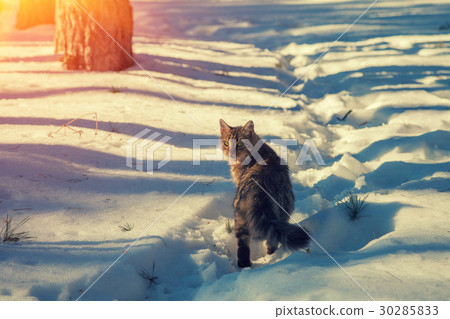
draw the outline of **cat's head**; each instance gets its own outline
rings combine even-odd
[[[233,127],[229,126],[226,122],[220,119],[220,134],[221,132],[220,143],[221,147],[224,153],[227,157],[235,159],[240,164],[250,153],[243,141],[244,139],[249,141],[254,146],[258,141],[260,139],[254,130],[254,124],[252,120],[248,121],[245,125],[241,126]]]

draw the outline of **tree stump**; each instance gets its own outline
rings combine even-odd
[[[55,27],[55,51],[64,53],[63,62],[66,69],[75,70],[98,71],[119,71],[133,65],[132,54],[132,44],[133,22],[132,8],[128,0],[77,0],[77,4],[72,0],[56,0]],[[97,21],[99,25],[93,20]]]
[[[20,0],[19,9],[17,16],[16,24],[16,28],[21,30],[29,28],[37,25],[44,24],[54,24],[55,18],[55,0]]]

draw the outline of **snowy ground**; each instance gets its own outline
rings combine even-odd
[[[371,299],[317,244],[310,245],[311,253],[278,251],[274,256],[265,257],[262,243],[254,243],[252,268],[240,272],[235,263],[236,241],[225,225],[233,217],[232,202],[234,188],[226,161],[203,161],[200,166],[192,166],[192,139],[217,137],[219,117],[236,126],[257,118],[309,67],[309,71],[256,122],[256,131],[266,138],[313,139],[327,165],[308,162],[301,166],[293,165],[301,147],[290,147],[289,154],[296,201],[294,218],[311,229],[313,236],[375,300],[450,300],[450,231],[449,227],[450,185],[450,5],[444,1],[380,1],[314,66],[310,64],[370,5],[370,1],[133,1],[135,22],[134,53],[138,62],[180,103],[174,103],[137,65],[121,73],[89,73],[64,71],[53,52],[53,26],[41,26],[25,31],[14,30],[8,3],[4,1],[0,39],[0,217],[13,216],[16,221],[31,215],[25,227],[35,239],[21,243],[0,244],[0,300],[76,300],[100,274],[162,214],[166,212],[122,258],[83,296],[82,300],[365,300]],[[126,140],[146,127],[171,137],[172,161],[152,176],[125,166]],[[367,197],[369,204],[360,220],[350,221],[339,204],[348,189]],[[151,272],[154,261],[157,284],[150,287],[138,274],[143,267]],[[57,131],[62,124],[94,111],[98,118],[98,132],[93,114],[83,116],[71,126],[82,131],[81,136],[68,129]],[[118,227],[127,223],[135,226],[130,232],[122,232]],[[196,179],[200,178],[181,199],[172,204]],[[338,120],[351,110],[345,121]]]

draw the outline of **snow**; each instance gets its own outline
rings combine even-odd
[[[311,63],[370,5],[371,1],[200,1],[180,1],[133,1],[135,28],[133,47],[136,59],[178,103],[174,102],[138,65],[121,72],[92,73],[64,71],[53,50],[53,26],[44,25],[23,31],[13,30],[15,3],[4,1],[0,34],[0,201],[0,217],[12,216],[16,222],[29,215],[31,219],[24,227],[34,238],[24,242],[0,244],[0,300],[75,300],[83,294],[81,300],[371,300],[448,300],[450,243],[449,225],[450,183],[450,34],[439,27],[447,22],[449,5],[443,1],[380,1],[311,68]],[[237,126],[253,118],[257,132],[266,139],[296,139],[300,144],[287,149],[296,200],[293,218],[308,228],[316,241],[310,245],[310,253],[279,250],[273,255],[266,257],[263,243],[252,242],[252,269],[239,270],[236,264],[236,240],[226,227],[233,219],[233,184],[226,160],[202,160],[201,165],[192,165],[192,140],[218,138],[220,117]],[[126,140],[146,128],[170,136],[172,161],[151,175],[126,166]],[[340,203],[349,189],[369,203],[359,219],[351,222]],[[309,161],[300,166],[294,165],[305,139],[312,139],[326,163],[324,167]],[[138,273],[144,268],[151,273],[154,262],[156,281],[151,287]],[[363,290],[323,251],[322,246],[370,295]],[[277,102],[277,98],[309,67],[309,71]],[[78,118],[70,127],[82,131],[81,135],[61,125]],[[128,223],[134,228],[123,233],[118,226]],[[112,263],[116,262],[91,288],[87,289]],[[154,155],[159,160],[165,157],[163,150]],[[213,154],[212,148],[205,148],[202,154]],[[179,196],[198,179],[183,197]]]

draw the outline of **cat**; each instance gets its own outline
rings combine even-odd
[[[230,161],[231,173],[237,188],[234,203],[235,235],[238,242],[237,260],[239,268],[251,267],[249,239],[266,240],[267,254],[272,254],[277,250],[280,243],[285,247],[292,250],[303,248],[308,245],[310,239],[307,231],[295,225],[287,223],[294,208],[294,197],[287,164],[281,162],[280,158],[271,147],[266,144],[255,132],[253,120],[248,122],[243,126],[232,127],[220,118],[220,144],[223,151]],[[257,152],[250,152],[251,146],[260,147]]]

